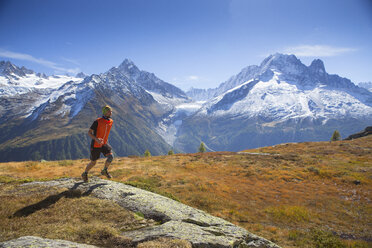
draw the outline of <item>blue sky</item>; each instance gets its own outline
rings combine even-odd
[[[248,65],[259,65],[266,56],[277,52],[295,54],[304,64],[309,65],[313,59],[319,58],[324,61],[327,72],[349,78],[355,83],[372,81],[372,0],[124,0],[120,1],[72,0],[0,0],[0,60],[9,60],[19,66],[25,66],[37,72],[43,72],[47,74],[76,73],[82,71],[87,74],[98,74],[118,65],[126,58],[132,60],[140,69],[155,73],[160,78],[185,90],[191,87],[202,88],[214,88]]]

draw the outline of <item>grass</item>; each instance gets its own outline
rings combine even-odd
[[[121,244],[130,244],[130,241],[120,236],[118,229],[125,227],[129,228],[140,224],[129,211],[125,211],[119,206],[109,201],[101,200],[91,197],[83,197],[77,192],[66,192],[65,190],[48,188],[39,186],[25,189],[20,189],[13,184],[1,185],[0,216],[1,221],[0,236],[2,240],[9,240],[20,236],[33,235],[48,238],[64,239],[73,241],[105,246],[113,246]]]
[[[249,150],[243,152],[272,154],[264,155],[226,152],[187,154],[175,154],[171,156],[131,157],[116,158],[110,169],[115,181],[126,183],[174,198],[188,205],[204,210],[213,215],[223,218],[252,232],[275,242],[283,247],[372,247],[372,228],[370,222],[372,218],[371,190],[372,186],[372,136],[349,141],[292,143]],[[0,181],[8,185],[30,180],[64,177],[79,177],[89,160],[83,159],[72,161],[25,162],[0,164]],[[97,162],[90,175],[100,176],[100,171],[104,163],[103,159]]]
[[[0,234],[1,240],[8,240],[24,236],[34,235],[54,239],[61,239],[100,246],[101,247],[134,247],[135,245],[127,238],[121,235],[122,231],[132,230],[156,224],[154,221],[144,219],[142,213],[133,213],[108,200],[103,200],[87,196],[83,196],[82,192],[64,189],[60,189],[40,186],[24,187],[19,187],[19,184],[14,182],[0,185],[0,221],[2,224],[0,228]],[[178,247],[190,247],[186,241],[176,241],[164,239],[165,247],[171,247],[173,243],[185,244]],[[145,242],[141,247],[152,247]]]
[[[289,206],[285,205],[283,206],[272,206],[266,209],[265,212],[269,214],[276,222],[283,222],[288,224],[295,223],[304,222],[302,223],[309,222],[311,218],[311,215],[309,211],[306,207],[300,206]]]

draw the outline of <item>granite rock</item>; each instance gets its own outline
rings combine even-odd
[[[53,187],[59,187],[66,188],[84,196],[90,195],[102,199],[107,199],[115,202],[124,208],[131,211],[143,214],[145,218],[157,221],[160,224],[132,231],[123,232],[122,235],[126,237],[131,238],[134,243],[141,243],[146,241],[164,237],[189,241],[193,247],[242,247],[277,248],[280,247],[270,241],[255,235],[242,228],[235,225],[227,221],[181,203],[166,197],[125,184],[93,177],[88,183],[84,183],[79,179],[67,178],[44,182],[33,182],[21,185],[25,187],[39,185]]]
[[[53,239],[44,239],[39,237],[29,236],[26,236],[4,242],[0,242],[0,248],[18,248],[20,247],[25,248],[29,247],[48,248],[52,247],[57,248],[96,248],[97,246],[82,244],[77,243],[63,240]]]

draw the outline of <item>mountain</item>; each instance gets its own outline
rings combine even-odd
[[[366,88],[368,90],[372,92],[372,82],[361,82],[357,85],[360,87]]]
[[[179,102],[190,101],[182,91],[175,87],[160,80],[153,74],[139,70],[132,62],[126,60],[118,67],[113,67],[108,71],[98,75],[94,74],[83,79],[64,76],[52,76],[45,79],[30,71],[18,67],[8,62],[1,62],[0,89],[0,161],[34,160],[43,159],[47,160],[80,158],[89,156],[89,139],[87,135],[87,131],[94,120],[101,115],[100,110],[103,105],[107,104],[113,107],[113,114],[114,124],[109,140],[118,156],[141,155],[148,148],[153,155],[164,154],[171,148],[155,130],[159,127],[159,123],[173,111],[172,104]]]
[[[134,80],[137,84],[141,86],[148,91],[159,94],[165,97],[171,98],[179,98],[187,100],[187,96],[182,90],[170,84],[163,81],[155,76],[155,74],[144,71],[140,71],[136,65],[131,61],[129,59],[125,59],[122,64],[120,64],[118,68],[113,68],[109,71],[120,71],[124,75]]]
[[[107,103],[113,107],[114,126],[109,139],[117,156],[142,155],[147,148],[154,155],[167,153],[172,148],[179,152],[196,152],[200,142],[204,142],[208,150],[215,151],[227,150],[235,151],[287,142],[316,141],[328,140],[336,128],[344,138],[370,125],[372,118],[372,92],[357,86],[348,79],[327,73],[323,62],[317,58],[308,67],[293,55],[274,54],[264,59],[261,64],[246,67],[216,88],[206,90],[192,89],[186,93],[174,86],[161,80],[152,73],[141,70],[131,61],[126,59],[117,67],[113,67],[104,73],[88,75],[81,73],[75,77],[65,76],[47,76],[22,67],[18,67],[7,61],[0,62],[0,161],[45,159],[47,160],[89,157],[89,139],[87,132],[92,122],[101,115],[100,108]]]
[[[81,72],[75,75],[77,76],[75,77],[80,78],[84,78],[88,76],[89,75],[84,74],[86,73]]]
[[[229,90],[245,82],[249,79],[254,78],[259,72],[259,67],[255,65],[254,65],[243,68],[239,74],[233,76],[223,83],[218,87],[214,89],[200,89],[192,88],[188,91],[186,93],[189,97],[197,101],[204,101],[209,100],[220,95]]]
[[[195,152],[202,140],[211,150],[224,150],[235,151],[262,146],[273,145],[286,142],[315,141],[328,140],[336,128],[345,136],[360,130],[372,122],[372,93],[355,85],[348,79],[326,73],[324,63],[318,59],[314,60],[309,67],[305,65],[293,55],[274,54],[264,59],[260,66],[251,66],[246,68],[241,72],[216,88],[216,96],[205,103],[199,111],[184,120],[178,131],[174,146],[179,149],[188,152]],[[217,93],[217,89],[226,90],[223,94]]]

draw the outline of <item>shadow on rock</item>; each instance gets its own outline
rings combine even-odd
[[[58,194],[49,196],[43,200],[39,202],[25,207],[15,212],[10,218],[17,217],[26,217],[40,210],[48,208],[53,205],[57,202],[63,197],[68,198],[78,198],[88,196],[93,192],[93,190],[103,185],[107,185],[104,183],[96,184],[90,187],[87,191],[83,192],[79,189],[77,188],[84,183],[80,182],[78,183],[77,183],[71,188],[65,191]]]

